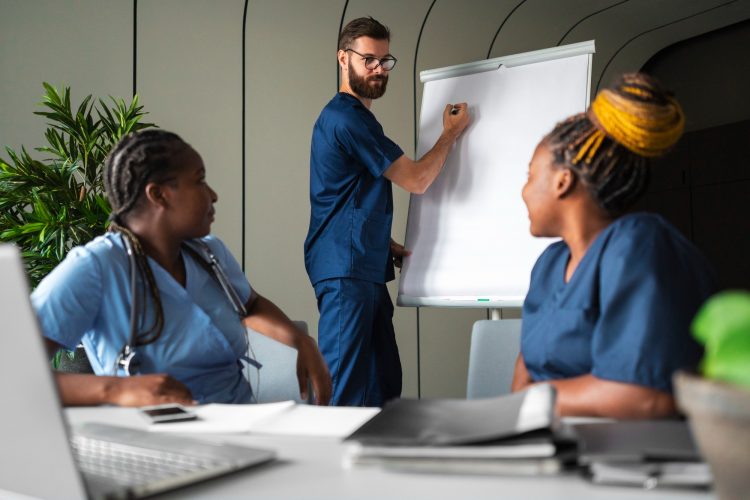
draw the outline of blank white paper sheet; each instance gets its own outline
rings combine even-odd
[[[535,145],[561,120],[587,108],[591,54],[594,44],[589,42],[588,48],[575,55],[560,58],[560,48],[552,49],[552,59],[545,61],[543,51],[496,59],[519,65],[509,67],[504,63],[497,69],[428,81],[424,85],[419,135],[418,158],[426,153],[434,144],[442,131],[442,112],[447,103],[467,102],[472,121],[450,154],[441,174],[425,194],[411,196],[405,244],[413,253],[404,261],[399,290],[399,304],[410,306],[424,305],[473,307],[520,306],[527,292],[530,273],[536,258],[552,241],[530,236],[528,216],[521,194]],[[538,62],[519,63],[525,59]]]

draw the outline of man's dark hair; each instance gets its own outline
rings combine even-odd
[[[371,17],[361,17],[351,21],[344,27],[339,36],[338,45],[338,50],[345,50],[349,48],[357,38],[365,36],[378,40],[386,40],[390,41],[390,31],[387,27]]]

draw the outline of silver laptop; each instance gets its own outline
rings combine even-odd
[[[67,427],[37,321],[29,300],[29,291],[19,252],[13,245],[0,245],[0,307],[2,350],[0,357],[0,487],[0,498],[9,496],[43,498],[137,498],[169,490],[270,461],[276,456],[272,451],[225,444],[216,444],[201,440],[106,425],[91,424],[71,430]]]

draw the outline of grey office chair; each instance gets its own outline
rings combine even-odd
[[[301,403],[310,403],[301,399],[296,373],[297,350],[265,336],[253,330],[248,328],[248,339],[256,360],[263,365],[259,371],[251,365],[244,371],[249,380],[258,403],[266,403],[291,400]],[[308,332],[307,322],[302,321],[293,322],[304,332]],[[311,397],[311,389],[307,392]]]
[[[467,384],[467,399],[475,399],[502,395],[510,393],[516,359],[520,351],[521,319],[509,319],[507,320],[481,320],[474,323],[472,331]]]

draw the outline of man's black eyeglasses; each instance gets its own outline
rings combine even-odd
[[[385,71],[389,71],[393,69],[397,61],[395,57],[389,55],[382,58],[378,58],[373,56],[368,56],[361,54],[356,51],[352,49],[346,49],[346,51],[350,51],[356,54],[364,59],[365,64],[365,68],[369,70],[374,70],[380,65]]]

